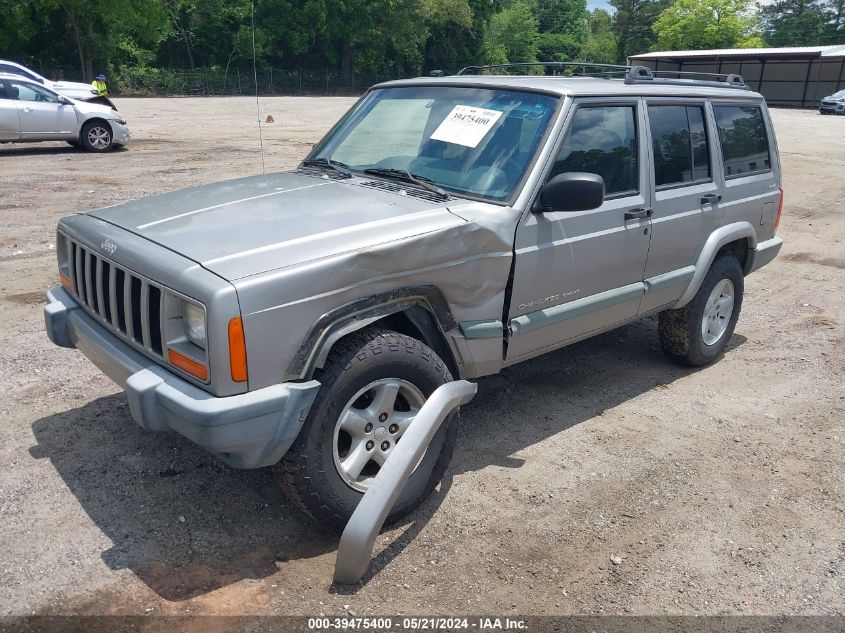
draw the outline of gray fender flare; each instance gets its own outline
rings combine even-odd
[[[698,291],[720,248],[729,243],[741,239],[747,239],[750,250],[757,246],[757,234],[751,223],[747,221],[741,221],[722,226],[712,232],[706,241],[695,264],[695,272],[684,294],[672,308],[677,309],[682,307],[689,303]]]
[[[440,290],[432,286],[418,286],[398,289],[364,298],[344,305],[324,315],[315,323],[288,369],[287,375],[294,379],[308,379],[317,367],[322,367],[333,345],[341,338],[392,314],[420,309],[428,313],[432,323],[448,346],[453,359],[459,366],[460,356],[445,333],[457,328],[457,324],[446,300]]]

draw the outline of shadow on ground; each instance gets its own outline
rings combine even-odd
[[[83,148],[72,146],[64,142],[50,141],[42,143],[8,143],[0,144],[0,161],[4,157],[18,157],[49,155],[78,154],[91,154]],[[128,151],[128,147],[120,145],[115,145],[109,152],[121,152]]]
[[[37,421],[32,428],[38,444],[30,450],[35,458],[49,458],[87,514],[115,545],[101,556],[112,569],[129,568],[162,599],[182,601],[248,578],[264,578],[277,572],[276,562],[317,556],[336,549],[338,536],[323,533],[280,494],[268,470],[235,471],[176,434],[151,434],[133,424],[122,393]],[[480,379],[477,398],[462,410],[462,424],[453,461],[439,491],[408,518],[409,527],[385,550],[376,555],[364,583],[376,575],[412,541],[442,502],[455,475],[491,465],[519,467],[524,463],[512,454],[594,417],[657,386],[666,385],[694,371],[669,363],[658,349],[655,318],[651,318],[505,370],[501,375]],[[736,334],[727,349],[741,345],[746,339]],[[550,417],[546,404],[554,401],[558,413]],[[348,593],[349,589],[334,587],[335,592]]]

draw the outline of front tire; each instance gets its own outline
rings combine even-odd
[[[88,121],[82,128],[80,135],[80,140],[84,148],[89,151],[100,153],[110,151],[113,147],[113,132],[109,124],[103,121]]]
[[[675,310],[667,310],[659,314],[658,332],[662,348],[667,355],[678,363],[693,367],[706,365],[719,358],[732,335],[741,310],[744,285],[743,270],[738,260],[733,254],[725,253],[716,258],[693,299],[685,307]]]
[[[273,467],[274,477],[287,496],[304,512],[327,527],[339,530],[343,528],[380,467],[413,419],[413,415],[436,388],[452,380],[452,376],[442,360],[426,345],[410,337],[388,330],[369,328],[344,338],[333,349],[317,378],[322,386],[296,441],[281,461]],[[416,508],[433,490],[442,477],[450,461],[457,433],[457,411],[442,425],[387,518],[388,522],[394,521]]]

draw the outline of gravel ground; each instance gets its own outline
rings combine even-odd
[[[135,136],[130,149],[96,157],[61,144],[0,147],[0,480],[0,614],[394,614],[398,613],[645,614],[845,614],[845,243],[845,178],[845,117],[823,117],[811,111],[774,110],[787,198],[780,234],[787,240],[779,260],[748,279],[742,314],[726,357],[711,367],[689,371],[670,364],[659,352],[654,319],[608,333],[479,381],[479,395],[463,412],[458,448],[441,488],[408,522],[381,535],[372,572],[362,587],[341,590],[330,586],[337,538],[322,533],[279,494],[267,471],[235,471],[176,435],[145,433],[131,421],[123,394],[78,353],[49,345],[41,317],[44,290],[55,283],[54,226],[63,214],[193,185],[257,173],[260,169],[254,100],[243,98],[117,100]],[[263,128],[268,170],[291,168],[353,101],[349,98],[272,98],[261,105],[276,121]]]

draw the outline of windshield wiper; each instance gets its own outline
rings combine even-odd
[[[440,196],[444,200],[450,199],[450,195],[436,184],[430,179],[424,176],[413,174],[409,171],[405,169],[389,168],[368,168],[363,171],[367,174],[378,175],[390,178],[397,179],[412,183]]]
[[[326,167],[342,174],[347,178],[351,178],[354,174],[348,168],[348,166],[341,162],[337,162],[333,161],[327,157],[320,157],[312,159],[303,160],[301,165],[310,166]]]

